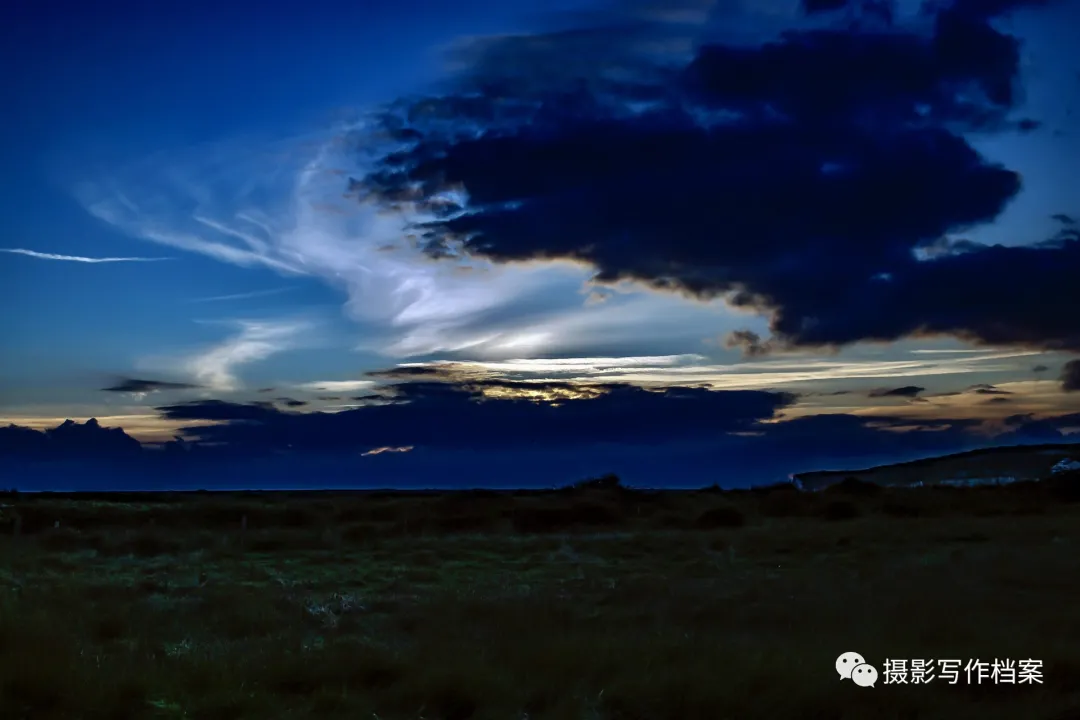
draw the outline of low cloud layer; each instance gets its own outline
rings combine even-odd
[[[566,383],[530,384],[529,389],[506,381],[482,381],[466,384],[407,382],[386,387],[386,402],[336,413],[291,413],[259,405],[212,402],[192,402],[158,408],[166,419],[245,421],[191,429],[189,435],[200,440],[227,443],[234,447],[262,450],[270,446],[288,445],[300,450],[334,450],[407,446],[457,448],[510,448],[524,446],[565,447],[571,445],[606,443],[662,444],[676,440],[720,439],[725,433],[748,429],[758,421],[769,419],[796,399],[791,394],[754,391],[714,392],[699,388],[668,388],[657,392],[622,384],[595,385],[586,391]],[[526,388],[546,397],[540,402],[521,395]],[[573,391],[586,398],[559,402]],[[499,390],[517,390],[500,397]]]
[[[1073,392],[1080,391],[1080,360],[1072,360],[1064,364],[1061,377],[1062,389],[1066,392]]]
[[[105,392],[139,394],[144,394],[157,391],[170,390],[183,390],[196,389],[201,386],[195,384],[142,379],[126,377],[118,379],[115,383],[101,390]]]
[[[916,386],[904,386],[899,388],[873,390],[869,393],[869,397],[876,398],[893,397],[916,398],[920,393],[924,392],[925,388]]]
[[[642,388],[628,383],[519,380],[446,374],[435,377],[407,377],[386,372],[375,375],[393,382],[376,386],[351,409],[337,412],[294,412],[265,403],[238,403],[215,400],[178,403],[157,408],[164,418],[173,421],[214,421],[222,424],[192,427],[184,433],[192,440],[222,444],[240,451],[257,453],[288,447],[297,452],[356,452],[385,447],[495,452],[546,448],[552,451],[602,445],[663,447],[689,444],[719,451],[733,443],[766,451],[774,447],[792,461],[813,456],[817,446],[839,456],[852,443],[901,455],[934,449],[947,450],[992,442],[1061,441],[1063,430],[1077,424],[1075,415],[1061,414],[1055,417],[1014,416],[992,427],[979,418],[931,417],[916,418],[889,414],[888,410],[864,416],[835,412],[784,419],[799,398],[797,394],[763,390],[712,390],[700,387]],[[897,397],[916,397],[921,387],[886,391]]]
[[[119,430],[69,423],[46,433],[18,427],[0,428],[0,471],[15,471],[21,488],[40,482],[53,487],[149,487],[157,483],[178,487],[385,486],[548,486],[608,471],[620,472],[629,482],[658,486],[700,486],[715,482],[734,486],[783,480],[791,472],[898,461],[996,444],[1068,441],[1067,430],[1080,426],[1080,414],[1040,418],[1019,413],[1009,416],[991,433],[980,419],[917,419],[884,414],[871,417],[836,412],[781,420],[796,398],[792,394],[763,391],[717,391],[679,386],[653,392],[633,385],[483,380],[437,382],[410,380],[379,386],[360,408],[334,413],[297,411],[268,402],[239,403],[211,399],[160,406],[161,420],[184,425],[185,443],[171,443],[162,450],[145,450]],[[39,460],[69,460],[73,465],[34,464]]]

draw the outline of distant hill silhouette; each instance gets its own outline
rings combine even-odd
[[[1053,466],[1063,459],[1080,459],[1080,443],[1066,444],[1047,444],[993,447],[857,470],[818,471],[792,474],[791,478],[793,483],[807,490],[819,489],[840,483],[850,478],[881,485],[944,484],[972,484],[999,479],[1004,482],[1042,479],[1049,475]]]

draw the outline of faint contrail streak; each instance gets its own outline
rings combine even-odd
[[[167,260],[173,259],[166,257],[155,258],[133,257],[117,257],[95,258],[80,256],[65,255],[50,253],[44,253],[25,249],[17,248],[8,249],[0,248],[0,252],[24,255],[41,259],[87,263],[139,262],[149,262]]]

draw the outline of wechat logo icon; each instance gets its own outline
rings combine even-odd
[[[871,665],[867,664],[864,657],[858,653],[852,652],[845,652],[838,656],[835,663],[835,668],[839,675],[841,680],[851,680],[860,687],[874,687],[878,678],[878,671]]]

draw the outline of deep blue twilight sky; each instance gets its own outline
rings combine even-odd
[[[644,483],[685,475],[736,483],[829,464],[859,464],[1010,441],[1061,441],[1080,429],[1080,240],[1080,0],[642,0],[517,2],[414,0],[298,3],[158,2],[53,3],[16,0],[0,12],[0,162],[0,421],[40,429],[93,417],[150,444],[183,433],[188,439],[357,455],[387,447],[413,450],[364,456],[380,479],[440,473],[477,480],[525,463],[539,472],[588,474],[616,469]]]

